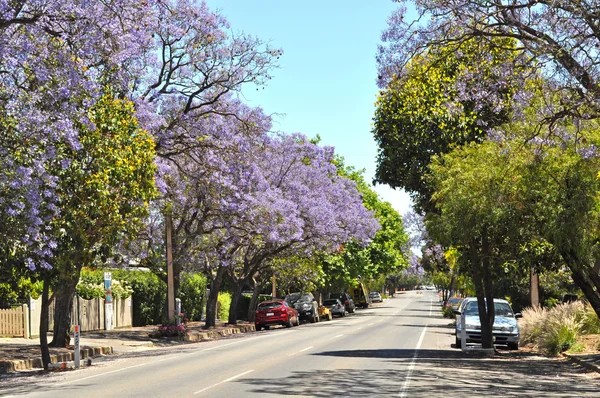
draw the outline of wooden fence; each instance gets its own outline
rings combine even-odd
[[[29,313],[28,306],[26,304],[12,309],[0,309],[0,337],[18,337],[29,338]]]

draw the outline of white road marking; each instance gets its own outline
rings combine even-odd
[[[231,377],[220,382],[212,385],[203,389],[197,391],[193,393],[194,395],[199,394],[207,390],[219,385],[232,381],[238,378],[250,373],[254,371],[255,370],[249,370],[247,371]]]
[[[139,367],[144,366],[150,365],[167,360],[172,359],[172,356],[169,357],[131,366],[97,374],[74,380],[68,381],[61,383],[55,385],[61,386],[69,384],[76,383],[86,380],[103,376],[120,372]],[[191,352],[186,355],[192,355],[199,352],[204,352],[214,350],[220,348],[242,343],[254,340],[269,337],[273,337],[269,334],[250,338],[241,338],[237,341],[225,344],[218,345],[208,348]],[[285,331],[280,333],[280,335],[289,333],[294,331]]]
[[[335,336],[331,339],[334,339],[344,336],[344,334],[340,334]]]
[[[310,347],[307,347],[299,351],[292,354],[289,354],[289,356],[293,356],[300,353],[308,350],[313,348],[313,346],[308,346]]]
[[[73,383],[75,383],[94,378],[110,374],[116,373],[127,370],[139,367],[164,361],[168,360],[173,358],[164,358],[162,359],[154,360],[151,362],[135,365],[111,371],[106,372],[99,374],[93,375],[75,380],[73,380],[57,384],[55,385],[60,386],[61,386]]]
[[[407,393],[408,387],[410,383],[410,378],[415,366],[418,355],[418,351],[422,345],[428,326],[427,324],[421,333],[419,340],[415,349],[415,353],[409,366],[405,380],[401,391],[399,397],[407,397]],[[432,301],[430,301],[430,308],[429,313],[431,316],[432,306]]]
[[[360,326],[362,327],[358,327],[357,329],[354,329],[357,331],[362,329],[364,327]]]

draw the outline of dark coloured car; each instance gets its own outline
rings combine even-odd
[[[263,328],[268,329],[272,325],[282,325],[287,327],[291,327],[294,325],[299,325],[299,315],[297,311],[286,302],[283,300],[270,300],[262,302],[259,304],[255,313],[255,328],[258,332]]]
[[[314,297],[311,293],[290,293],[285,299],[287,303],[298,311],[300,319],[304,319],[308,320],[312,323],[319,322],[318,304]]]
[[[341,299],[334,298],[332,299],[328,299],[324,300],[323,305],[330,308],[331,310],[332,315],[337,315],[341,317],[347,316],[346,315],[346,310],[344,304],[339,300]]]
[[[348,313],[354,313],[355,311],[355,305],[354,301],[351,296],[347,293],[344,292],[336,296],[332,296],[329,298],[338,298],[344,304],[345,308]]]

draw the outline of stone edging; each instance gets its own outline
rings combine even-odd
[[[10,360],[0,361],[0,374],[37,368],[43,368],[41,357],[41,358],[17,360]],[[112,347],[89,347],[80,349],[82,359],[103,355],[112,354],[113,351]],[[51,363],[58,362],[74,361],[74,355],[72,351],[67,353],[53,354],[49,355]]]
[[[183,339],[188,342],[193,342],[206,340],[213,339],[230,335],[234,334],[245,333],[255,331],[255,327],[253,323],[249,325],[239,325],[230,328],[218,330],[196,331],[192,330],[187,332]]]

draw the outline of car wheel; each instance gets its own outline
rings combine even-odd
[[[519,344],[517,343],[509,343],[508,345],[508,349],[511,350],[518,350],[519,346]]]
[[[260,331],[262,328],[262,326],[260,325],[255,325],[255,329],[256,331]]]
[[[455,339],[455,347],[460,349],[461,347],[462,349],[461,338],[460,340],[457,336]]]
[[[289,321],[285,323],[285,327],[287,328],[291,328],[293,325],[291,319]]]
[[[269,330],[270,328],[270,326],[269,325],[265,325],[264,328],[265,330]]]
[[[351,313],[355,313],[355,308],[353,308],[355,307],[351,308],[349,312]]]

